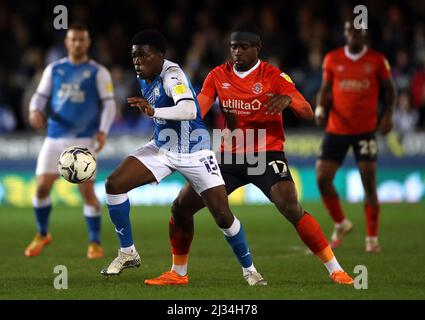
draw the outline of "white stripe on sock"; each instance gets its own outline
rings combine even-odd
[[[109,205],[118,205],[125,202],[128,198],[127,194],[125,193],[123,194],[118,194],[114,195],[110,194],[106,194],[106,203]]]
[[[226,229],[221,229],[225,236],[230,237],[232,237],[239,233],[241,226],[240,221],[235,217],[234,216],[234,220],[230,228]]]
[[[100,208],[99,211],[95,206],[84,204],[83,208],[83,212],[85,217],[97,217],[101,216],[101,212]]]
[[[51,201],[50,197],[45,197],[47,198],[40,199],[35,196],[33,199],[33,205],[35,208],[39,208],[46,207],[50,205],[51,205]]]

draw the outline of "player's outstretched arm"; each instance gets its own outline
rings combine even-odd
[[[168,120],[175,120],[179,121],[192,120],[196,119],[197,113],[196,105],[193,99],[183,99],[180,101],[178,101],[176,105],[171,107],[153,108],[146,99],[138,97],[132,97],[127,99],[128,103],[133,107],[137,107],[144,113],[148,116]]]
[[[321,87],[317,95],[317,103],[314,115],[315,117],[315,121],[318,126],[320,126],[324,125],[324,121],[326,117],[328,102],[328,96],[331,94],[332,84],[330,81],[323,79]]]
[[[392,78],[390,77],[381,81],[381,86],[383,90],[384,96],[384,111],[379,124],[379,128],[382,134],[386,134],[391,131],[393,124],[392,119],[396,101],[396,87]]]

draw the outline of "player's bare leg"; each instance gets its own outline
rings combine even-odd
[[[335,256],[324,235],[320,226],[314,217],[304,210],[298,200],[295,185],[292,181],[281,181],[276,183],[271,187],[270,194],[271,199],[279,211],[293,224],[301,239],[316,256],[323,262],[329,273],[331,280],[339,284],[352,284],[353,280],[342,268],[339,264]]]
[[[97,259],[103,257],[104,255],[103,249],[100,244],[100,237],[101,215],[101,207],[94,190],[94,180],[90,180],[86,182],[79,185],[79,189],[83,199],[84,204],[83,207],[83,211],[86,221],[88,229],[89,237],[89,243],[87,251],[87,257],[90,259]]]
[[[36,194],[33,199],[33,204],[34,208],[37,227],[37,233],[33,240],[26,248],[24,253],[26,257],[31,257],[38,256],[42,251],[45,245],[48,245],[51,241],[51,236],[48,230],[48,223],[51,210],[51,203],[49,195],[56,179],[58,178],[58,174],[43,174],[37,176]]]
[[[186,185],[179,194],[178,198],[174,201],[172,210],[173,214],[170,223],[170,239],[173,256],[173,265],[171,270],[154,279],[145,280],[145,283],[151,285],[163,285],[184,284],[188,283],[187,270],[188,255],[193,236],[193,215],[206,205],[213,216],[217,225],[221,228],[228,242],[243,268],[243,274],[246,281],[251,285],[266,285],[267,283],[257,271],[253,265],[251,256],[246,241],[243,229],[238,219],[234,216],[229,207],[226,189],[224,185],[211,188],[202,192],[202,198],[196,193],[190,185]]]
[[[166,271],[158,277],[145,280],[145,283],[149,285],[183,285],[188,284],[189,280],[187,273],[190,247],[193,239],[194,231],[194,226],[193,217],[196,212],[205,207],[205,205],[202,199],[194,190],[190,184],[186,184],[180,191],[178,196],[173,202],[171,209],[172,213],[169,223],[169,236],[172,254],[172,266],[170,271]]]
[[[366,252],[378,252],[382,250],[378,242],[378,236],[379,214],[380,209],[377,195],[376,172],[376,161],[360,161],[358,164],[359,169],[363,186],[365,191],[365,205],[366,225],[367,229],[366,242]]]
[[[107,197],[107,203],[111,220],[115,226],[115,230],[119,238],[121,248],[118,251],[118,256],[113,260],[109,266],[100,272],[104,275],[119,275],[125,268],[140,267],[140,257],[134,245],[132,234],[130,219],[130,204],[126,193],[137,187],[157,181],[155,177],[149,169],[140,161],[136,157],[128,156],[108,178],[105,186]]]
[[[339,162],[319,159],[316,163],[317,182],[323,202],[334,222],[334,230],[331,236],[330,242],[331,248],[338,248],[342,243],[343,237],[351,231],[353,227],[353,224],[346,217],[342,209],[339,198],[333,183],[336,172],[340,166]]]

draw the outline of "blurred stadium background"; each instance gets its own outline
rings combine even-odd
[[[137,94],[137,86],[129,52],[131,35],[144,28],[156,28],[164,32],[169,42],[168,58],[179,63],[191,78],[195,88],[199,90],[208,71],[228,58],[228,31],[237,21],[255,20],[261,29],[264,47],[261,56],[288,73],[294,80],[298,88],[314,107],[316,94],[321,82],[321,64],[325,53],[343,44],[343,22],[357,3],[350,1],[242,1],[143,1],[137,0],[107,1],[90,0],[86,1],[66,2],[70,22],[83,22],[89,27],[92,39],[91,57],[108,67],[112,74],[119,111],[105,149],[100,155],[97,188],[98,195],[104,200],[104,179],[122,158],[149,139],[152,129],[152,121],[127,106],[125,98]],[[46,65],[66,54],[63,44],[65,30],[54,30],[53,25],[55,1],[0,1],[0,8],[0,158],[0,204],[29,208],[35,185],[34,172],[36,159],[44,135],[30,130],[27,119],[29,100]],[[421,202],[425,197],[425,6],[422,0],[386,1],[362,1],[368,8],[370,45],[385,54],[390,62],[399,93],[393,132],[387,137],[379,136],[379,198],[386,202]],[[287,138],[287,155],[303,201],[316,201],[320,199],[315,180],[314,163],[323,130],[315,127],[313,122],[304,122],[296,119],[289,110],[283,114]],[[171,202],[184,182],[180,175],[174,174],[159,186],[147,186],[131,192],[132,204],[166,204]],[[352,202],[360,202],[363,196],[360,179],[351,154],[336,178],[336,185],[343,199]],[[78,207],[81,203],[76,187],[61,180],[57,183],[53,196],[54,202]],[[267,199],[254,187],[247,187],[235,193],[230,201],[235,204],[263,203]],[[208,115],[206,121],[210,128],[222,126],[222,120],[217,105]]]

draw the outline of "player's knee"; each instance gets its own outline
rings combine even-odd
[[[105,184],[105,189],[107,194],[118,194],[125,193],[128,191],[124,190],[124,186],[123,184],[117,176],[113,175],[112,175],[108,177]]]
[[[378,198],[376,190],[372,188],[368,190],[365,187],[365,203],[374,206],[378,206],[379,204],[378,202]]]
[[[303,212],[302,208],[297,199],[289,199],[281,198],[279,199],[274,201],[275,204],[278,208],[280,212],[284,215],[286,219],[292,223],[294,225],[298,224],[297,223],[301,218],[303,214]]]
[[[182,206],[180,201],[179,199],[175,199],[172,204],[171,209],[172,215],[175,221],[176,220],[184,220],[186,211],[185,211],[183,206]]]
[[[233,221],[233,215],[228,205],[227,204],[219,203],[214,203],[208,207],[215,220],[216,223],[220,228],[225,229],[230,228],[231,225]]]
[[[93,193],[85,193],[81,192],[81,193],[83,200],[84,204],[94,206],[99,206],[99,203],[97,198],[93,191]]]
[[[332,185],[332,179],[326,175],[324,174],[320,174],[320,172],[317,176],[317,182],[319,189],[322,193],[327,191]]]
[[[48,197],[49,196],[50,190],[49,186],[42,184],[38,186],[37,185],[36,192],[36,197],[39,199],[43,199]]]

